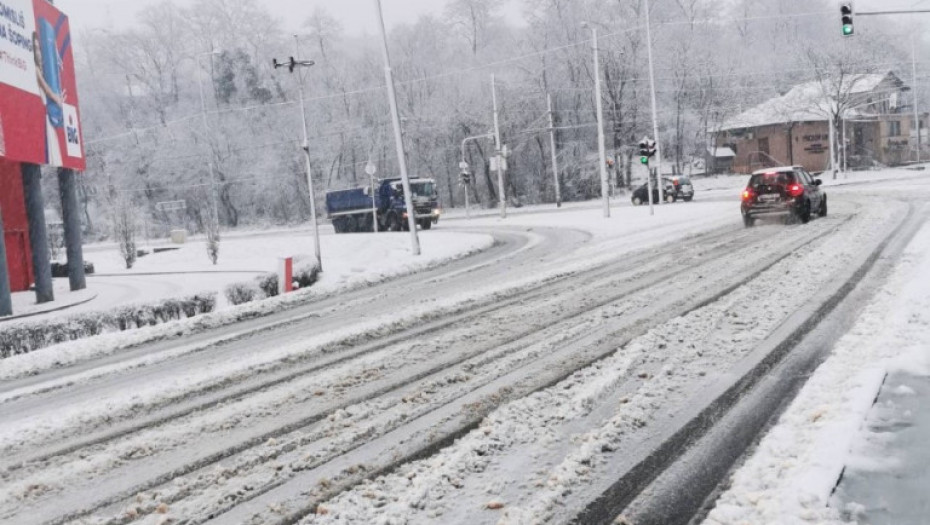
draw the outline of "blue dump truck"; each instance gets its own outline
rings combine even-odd
[[[326,193],[326,204],[327,216],[332,222],[336,233],[370,232],[374,231],[373,217],[377,219],[379,231],[395,231],[408,230],[407,210],[400,178],[380,180],[375,187],[375,195],[371,195],[371,188],[367,186],[344,190],[330,191]],[[439,221],[441,211],[439,205],[435,179],[417,178],[410,180],[416,223],[421,229],[428,230]]]

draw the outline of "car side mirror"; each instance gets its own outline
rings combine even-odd
[[[822,184],[822,180],[820,179],[816,179],[813,181],[815,186],[821,186]]]

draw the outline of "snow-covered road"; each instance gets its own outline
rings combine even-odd
[[[600,497],[668,440],[730,384],[788,322],[811,306],[812,293],[851,272],[914,211],[904,199],[884,199],[884,206],[872,206],[873,196],[850,192],[831,197],[831,217],[796,226],[768,225],[744,230],[734,201],[665,206],[651,219],[646,209],[627,208],[606,222],[594,210],[478,219],[455,227],[493,235],[498,242],[491,250],[440,268],[331,296],[264,317],[98,354],[91,352],[60,367],[21,368],[0,386],[0,518],[5,521],[123,523],[128,521],[368,523],[513,523],[566,522],[591,510]]]

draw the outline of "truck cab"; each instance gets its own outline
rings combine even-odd
[[[381,181],[379,196],[379,210],[385,210],[381,218],[381,224],[384,228],[396,231],[408,228],[407,212],[402,183],[402,179],[386,179]],[[423,230],[429,230],[433,224],[438,223],[441,213],[438,200],[438,193],[435,180],[428,178],[415,178],[410,180],[410,185],[416,222]]]

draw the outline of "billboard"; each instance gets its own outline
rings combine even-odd
[[[68,18],[46,0],[0,0],[0,156],[12,161],[84,170],[85,166],[73,53]]]

